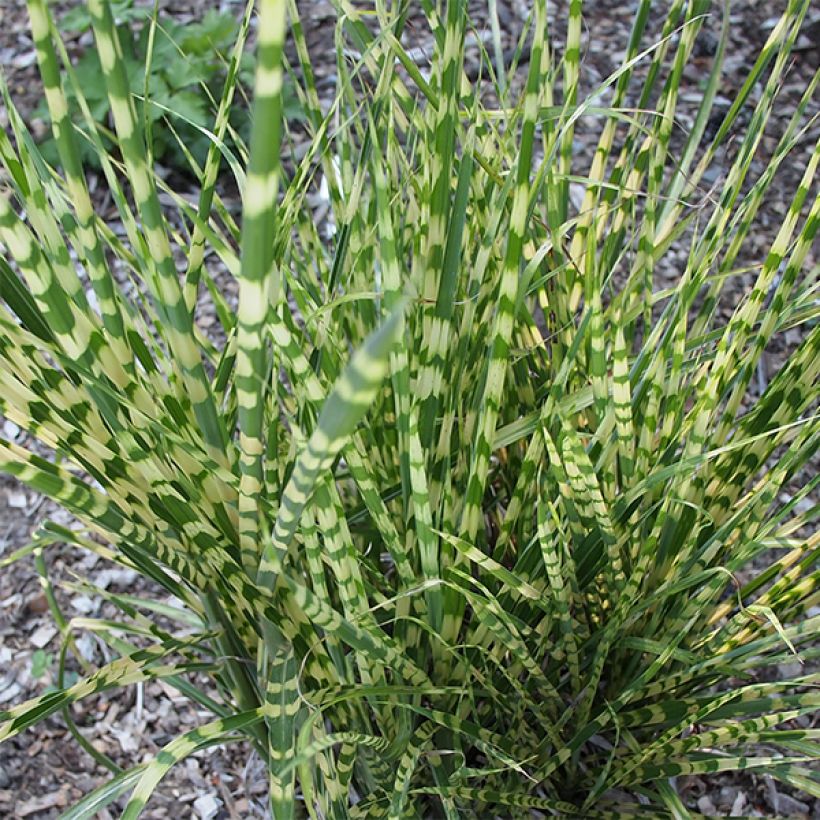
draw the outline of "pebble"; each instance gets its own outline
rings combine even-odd
[[[722,786],[718,796],[718,805],[722,808],[727,808],[733,805],[737,797],[740,790],[735,786]]]
[[[807,804],[787,794],[780,792],[777,795],[775,808],[779,815],[786,817],[793,817],[808,816],[810,808]]]
[[[196,813],[200,820],[211,820],[218,814],[221,804],[212,794],[206,794],[199,797],[194,801],[193,806]]]
[[[17,509],[25,509],[28,505],[28,500],[26,494],[20,491],[12,491],[7,496],[7,500],[8,506]]]
[[[15,441],[20,432],[20,427],[10,420],[5,420],[3,424],[3,431],[4,437],[11,441]]]
[[[747,797],[745,793],[741,791],[737,795],[730,809],[730,816],[738,816],[742,814],[747,802]]]
[[[49,624],[45,624],[36,629],[36,631],[30,636],[30,641],[36,648],[41,649],[48,645],[57,634],[58,630]]]

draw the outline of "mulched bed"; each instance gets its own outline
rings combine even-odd
[[[74,742],[59,714],[0,746],[0,818],[52,818],[107,778],[108,773]],[[96,697],[72,707],[74,720],[90,742],[124,768],[148,758],[173,737],[204,722],[208,717],[164,684],[154,683]],[[56,683],[57,636],[33,562],[29,558],[0,573],[0,709],[33,696]],[[205,820],[264,816],[265,774],[244,743],[197,754],[171,772],[159,786],[143,816],[150,818],[195,817]],[[688,806],[704,815],[820,817],[820,801],[787,792],[769,777],[750,774],[680,778],[676,787]],[[153,597],[157,591],[138,576],[111,568],[80,550],[57,546],[47,552],[48,567],[60,605],[68,617],[113,617],[115,609],[103,600],[61,587],[76,573],[109,590]],[[41,96],[24,0],[3,0],[0,9],[0,63],[13,98],[25,116],[31,115]],[[593,88],[617,66],[631,26],[633,5],[615,0],[591,0],[585,3],[585,47],[582,70],[586,89]],[[746,0],[732,3],[732,30],[718,106],[727,107],[785,3]],[[69,525],[69,515],[12,480],[0,477],[0,558],[29,542],[33,530],[46,518]],[[820,15],[800,41],[782,95],[781,113],[774,116],[750,175],[762,170],[789,113],[820,61]],[[751,263],[762,260],[817,137],[817,123],[794,152],[758,219],[759,229],[743,253]],[[318,62],[316,68],[320,92],[333,93],[332,5],[326,0],[300,4],[309,45]],[[708,21],[684,80],[679,136],[681,140],[698,98],[698,86],[709,68],[720,24]],[[521,0],[498,0],[505,50],[513,45],[530,4]],[[768,349],[766,369],[773,374],[800,340],[800,332],[790,331]],[[202,13],[201,0],[164,0],[159,8],[183,22]],[[411,23],[407,29],[422,63],[430,45],[425,26]],[[470,2],[476,26],[472,42],[487,37],[485,0]],[[752,272],[734,280],[724,309],[731,311],[753,280]],[[87,636],[79,645],[89,661],[103,662],[104,649]],[[551,24],[560,37],[567,4],[551,3]],[[596,132],[579,131],[576,151],[589,155]],[[0,417],[0,432],[6,438],[22,442],[25,434]],[[220,10],[242,11],[236,0],[221,0]],[[469,51],[467,71],[472,72],[478,47]],[[664,19],[660,5],[654,19],[657,31]],[[54,3],[57,13],[76,4]],[[44,133],[44,124],[32,124],[35,135]],[[83,43],[74,41],[71,53],[81,52]],[[0,124],[7,126],[6,114],[0,106]],[[812,114],[820,110],[820,101],[815,100]],[[672,268],[658,275],[674,277]]]

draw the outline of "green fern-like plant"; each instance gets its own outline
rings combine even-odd
[[[266,763],[272,817],[371,817],[688,816],[672,777],[756,768],[817,797],[818,731],[794,722],[818,706],[816,477],[810,463],[818,448],[818,268],[809,261],[820,218],[817,142],[766,255],[749,268],[744,255],[760,210],[817,119],[810,114],[820,74],[806,88],[762,173],[752,166],[809,3],[791,0],[711,139],[707,135],[728,35],[728,14],[699,109],[682,147],[675,129],[683,72],[710,7],[706,0],[640,1],[623,63],[597,88],[581,93],[582,2],[572,2],[560,59],[547,25],[546,0],[537,0],[511,64],[482,52],[479,78],[465,73],[466,1],[419,4],[434,44],[429,71],[402,45],[411,3],[336,1],[337,87],[330,107],[319,96],[295,0],[258,0],[253,123],[246,157],[224,150],[236,74],[254,10],[250,1],[232,53],[195,204],[154,175],[108,0],[87,0],[116,133],[116,151],[108,152],[43,0],[27,0],[61,171],[46,164],[4,88],[12,134],[0,134],[5,180],[0,197],[0,410],[56,456],[0,440],[0,468],[68,508],[84,530],[44,523],[33,542],[3,563],[33,553],[44,577],[52,544],[73,543],[144,576],[179,605],[106,594],[122,619],[66,621],[50,595],[63,637],[62,670],[81,626],[107,643],[116,659],[0,715],[1,740],[60,710],[80,743],[68,706],[95,693],[160,678],[214,714],[212,721],[174,740],[152,760],[124,771],[89,747],[113,777],[65,816],[85,818],[128,793],[123,817],[137,817],[167,770],[196,750],[245,738]],[[288,36],[310,145],[283,168],[290,132],[283,110],[284,47]],[[79,157],[83,139],[93,146],[125,233],[116,233],[95,211]],[[762,389],[755,392],[757,365],[775,335],[795,328],[802,339]],[[217,180],[224,165],[244,192],[241,221],[221,201]],[[591,165],[572,151],[580,123],[599,134]],[[754,283],[736,305],[729,284],[749,271]],[[725,152],[722,184],[706,196],[704,182]],[[317,224],[311,204],[316,190],[327,191],[327,218]],[[218,334],[197,325],[205,302],[217,312]],[[68,94],[79,101],[85,119],[78,130],[69,115]],[[779,674],[796,653],[806,666],[794,679]],[[222,275],[239,281],[235,309],[220,284]],[[583,204],[573,207],[569,185],[583,185]],[[519,62],[527,64],[520,94],[514,76]],[[213,686],[205,692],[192,681],[204,672]],[[660,15],[662,31],[651,39],[647,25]]]
[[[137,112],[150,126],[147,143],[153,158],[183,175],[193,173],[204,164],[212,138],[208,131],[216,105],[214,95],[224,81],[228,63],[224,55],[234,43],[240,23],[229,13],[209,9],[197,23],[182,24],[165,14],[134,6],[133,0],[112,3],[112,14],[123,53],[124,66]],[[85,102],[94,118],[107,150],[113,146],[106,129],[111,112],[107,85],[96,49],[92,47],[85,50],[73,66]],[[253,79],[253,55],[245,50],[230,82],[237,84],[226,133],[226,146],[235,152],[240,150],[249,133],[250,115],[243,102]],[[76,36],[92,30],[91,17],[85,5],[81,4],[72,8],[57,21],[58,32]],[[89,167],[99,168],[98,149],[91,140],[79,138],[80,158]],[[294,121],[302,116],[290,84],[286,82],[283,90],[285,115]],[[83,116],[72,86],[65,87],[71,119],[82,128]],[[42,142],[40,150],[47,161],[59,167],[59,153],[53,136]],[[48,107],[44,97],[33,113],[34,117],[48,118]]]

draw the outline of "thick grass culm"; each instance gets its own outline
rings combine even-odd
[[[182,196],[152,167],[150,99],[131,93],[108,0],[87,0],[112,114],[106,141],[87,107],[45,0],[27,0],[60,163],[46,164],[3,85],[11,129],[0,134],[0,412],[28,433],[24,446],[0,439],[0,468],[73,513],[77,529],[43,521],[32,543],[0,563],[34,556],[48,590],[49,550],[76,545],[150,580],[155,599],[98,593],[120,610],[119,620],[67,619],[49,593],[63,642],[59,670],[80,669],[80,680],[0,713],[0,740],[60,711],[73,735],[113,776],[64,816],[86,818],[115,801],[134,819],[168,769],[204,747],[246,740],[265,763],[273,818],[688,817],[675,777],[754,768],[817,798],[820,730],[803,726],[819,705],[817,478],[820,305],[812,246],[819,223],[816,144],[763,257],[747,258],[760,214],[816,125],[816,73],[764,166],[755,163],[809,3],[791,0],[735,96],[715,120],[729,28],[728,7],[698,110],[683,139],[676,123],[684,71],[703,25],[722,26],[707,0],[639,1],[621,65],[596,88],[580,90],[583,3],[571,2],[564,42],[554,41],[545,0],[536,0],[511,60],[492,46],[477,76],[465,70],[467,2],[336,1],[336,83],[332,101],[319,94],[295,0],[248,2],[215,112],[206,164],[188,169],[200,181],[198,202]],[[214,717],[149,760],[123,771],[81,736],[68,707],[97,693],[159,678]],[[230,131],[237,67],[251,31],[258,59],[249,146]],[[79,156],[93,148],[123,232],[99,217]],[[801,340],[762,385],[757,367],[773,339],[790,330]],[[405,46],[409,14],[428,27],[434,46],[423,64]],[[114,660],[97,669],[75,650],[83,630],[105,643]],[[296,125],[283,118],[282,89],[286,69],[305,115]],[[243,192],[241,219],[219,196],[227,174]],[[573,136],[582,128],[598,135],[592,161],[576,154]],[[327,191],[327,216],[314,222],[315,192]],[[217,314],[209,331],[197,324],[205,300]],[[292,136],[307,129],[308,151],[290,151]],[[235,310],[223,282],[239,281]],[[782,679],[796,656],[802,673]],[[753,283],[736,299],[742,273]]]

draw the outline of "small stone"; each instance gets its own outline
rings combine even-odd
[[[82,615],[90,615],[96,611],[98,604],[88,596],[83,594],[73,597],[71,603],[72,607]]]
[[[710,816],[714,816],[717,814],[717,810],[714,804],[708,795],[705,795],[697,799],[697,805],[700,812],[705,815]]]
[[[5,420],[3,424],[3,434],[5,438],[11,441],[14,441],[20,433],[20,427],[10,420]]]
[[[108,589],[112,584],[126,588],[132,585],[138,576],[135,571],[125,568],[104,569],[95,574],[94,581],[95,585],[102,589]]]
[[[742,814],[747,802],[747,797],[745,792],[739,791],[731,807],[730,812],[730,816],[738,816]]]
[[[810,807],[805,803],[787,794],[781,792],[777,794],[775,809],[779,815],[786,817],[808,817]]]
[[[796,677],[802,673],[803,667],[801,663],[796,662],[777,665],[781,676],[785,679]]]
[[[0,704],[15,700],[20,694],[22,690],[21,686],[13,681],[8,684],[4,685],[0,682]]]
[[[737,787],[731,786],[722,786],[720,790],[718,798],[718,806],[722,809],[733,805],[737,797],[739,790]]]
[[[57,633],[57,629],[50,625],[46,624],[39,627],[30,637],[30,641],[37,649],[43,649],[54,638]]]
[[[203,789],[207,787],[207,784],[202,775],[199,763],[195,758],[189,758],[186,762],[187,778],[185,779],[198,789]]]
[[[17,509],[25,509],[28,505],[28,500],[25,493],[19,491],[15,491],[8,494],[7,499],[8,506]]]
[[[11,780],[6,770],[0,764],[0,789],[5,789],[11,784]]]
[[[12,66],[20,70],[26,68],[34,64],[37,58],[36,51],[31,51],[23,52],[15,57],[12,61]]]
[[[199,797],[194,801],[193,806],[196,813],[200,820],[211,820],[218,814],[221,802],[216,799],[213,794],[206,794]]]
[[[583,204],[586,192],[585,186],[579,183],[571,182],[569,186],[569,197],[575,209],[580,212]]]
[[[75,645],[81,656],[88,661],[93,661],[97,654],[97,646],[94,640],[90,634],[86,633],[79,637],[75,642]]]

